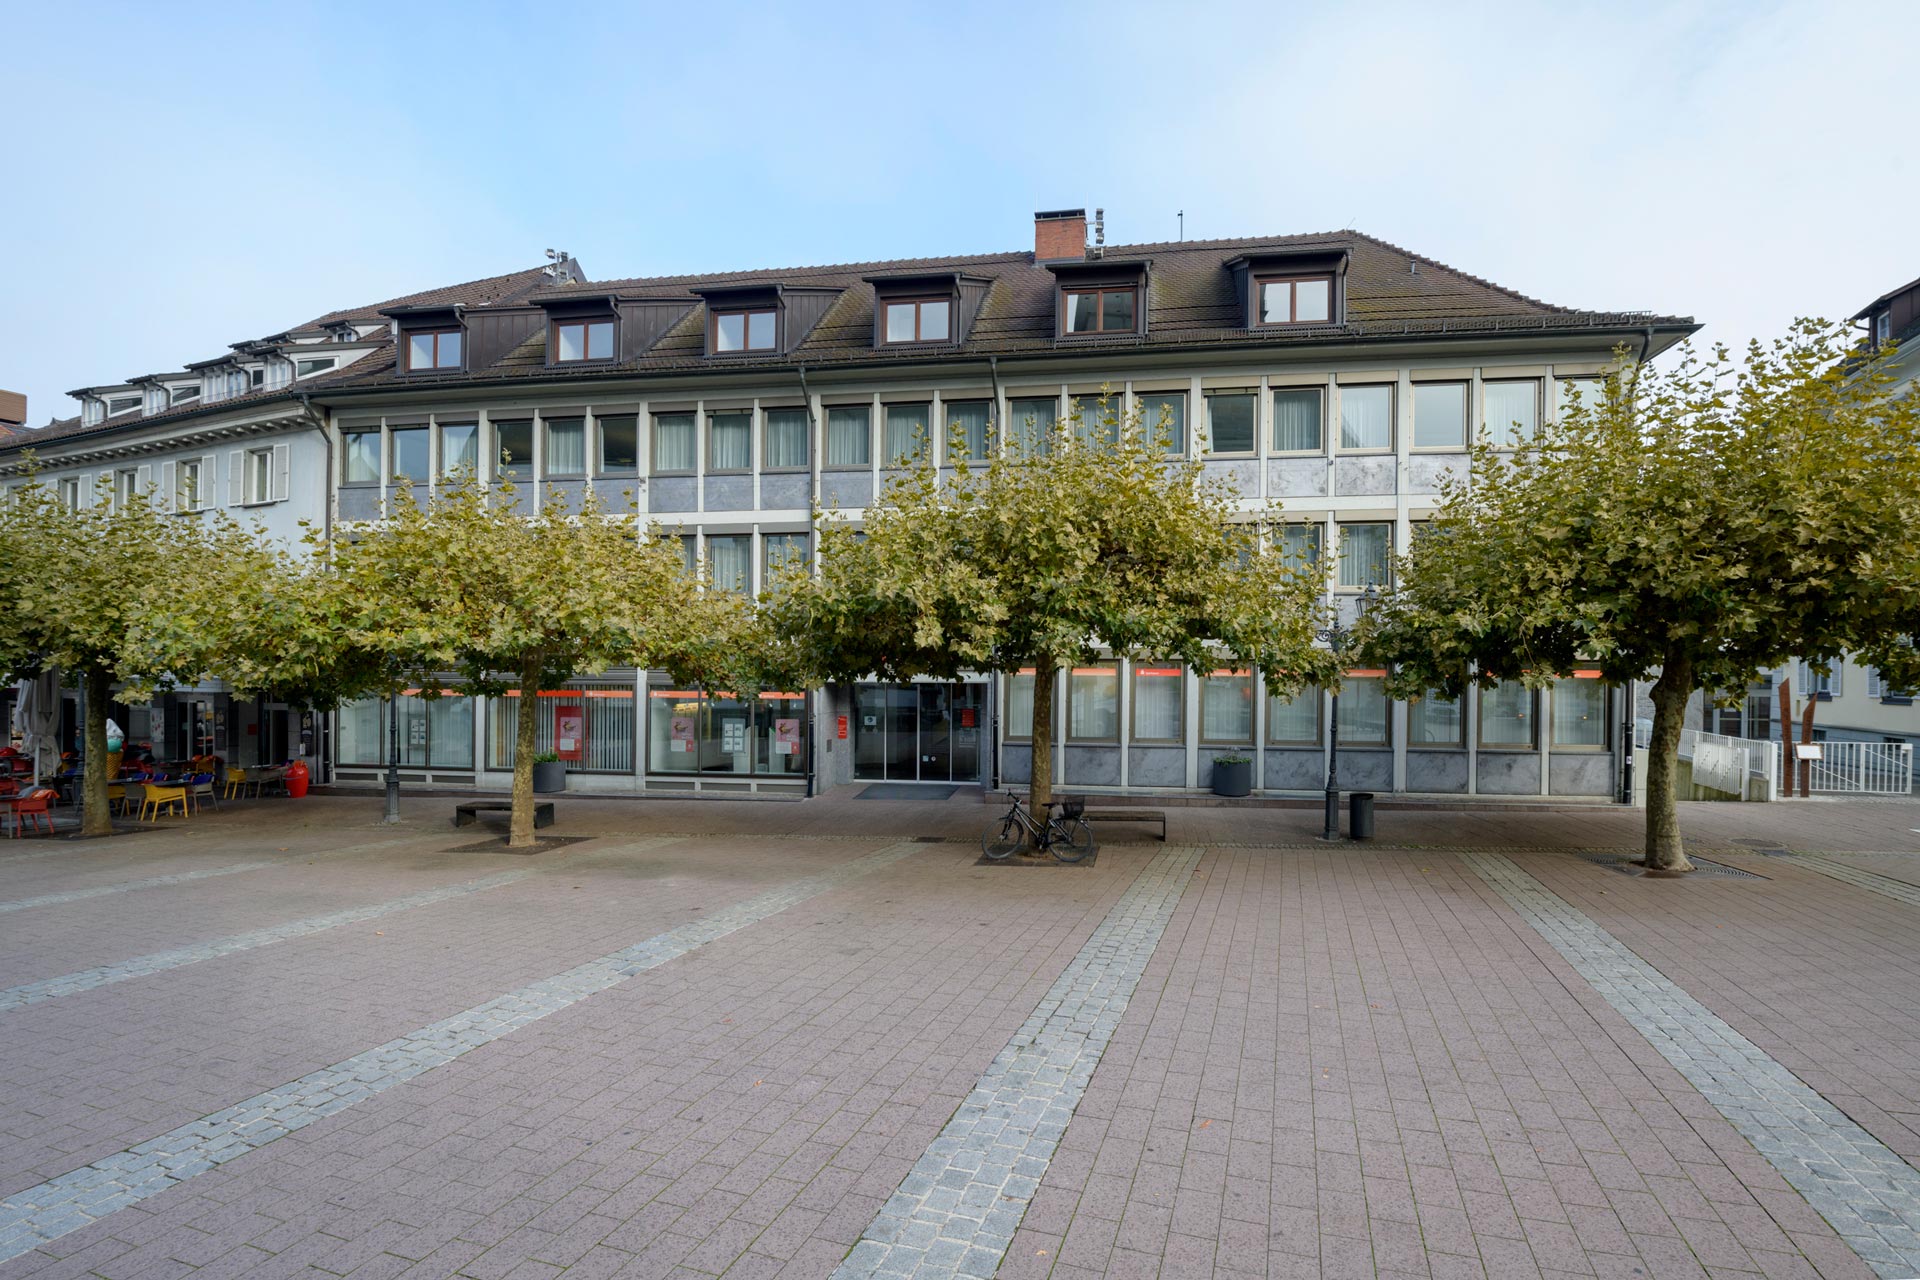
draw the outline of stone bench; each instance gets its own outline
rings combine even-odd
[[[495,812],[511,813],[513,803],[509,800],[486,800],[457,804],[453,821],[456,828],[477,823],[482,813]],[[550,801],[534,801],[534,825],[536,829],[548,827],[554,823],[554,803]]]
[[[1157,823],[1159,828],[1157,836],[1160,842],[1166,842],[1166,814],[1164,810],[1142,808],[1123,807],[1106,809],[1087,809],[1082,816],[1089,824],[1134,822],[1143,823]]]

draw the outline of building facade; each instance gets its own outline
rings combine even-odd
[[[248,412],[310,414],[277,427],[275,439],[313,432],[322,483],[300,472],[330,522],[378,521],[402,478],[428,490],[464,468],[513,479],[528,506],[546,492],[598,496],[679,536],[721,588],[760,593],[812,552],[816,507],[857,523],[904,458],[925,447],[983,460],[989,448],[1023,448],[1099,398],[1170,424],[1175,450],[1234,482],[1249,520],[1282,508],[1269,530],[1325,575],[1328,595],[1348,617],[1437,505],[1441,479],[1466,467],[1468,441],[1483,427],[1499,442],[1533,430],[1597,378],[1620,349],[1647,360],[1694,330],[1687,318],[1572,310],[1536,301],[1357,232],[1131,246],[1089,246],[1083,210],[1036,214],[1031,251],[720,275],[589,282],[576,262],[345,313],[371,350],[294,388],[258,388]],[[541,744],[571,762],[573,789],[674,794],[788,793],[866,779],[945,784],[1024,781],[1031,767],[1031,673],[763,694],[752,701],[675,685],[657,672],[613,671],[542,691]],[[1257,788],[1278,794],[1318,789],[1325,776],[1332,702],[1322,691],[1276,700],[1246,671],[1107,661],[1060,673],[1055,777],[1074,790],[1176,792],[1209,788],[1215,755],[1252,756]],[[1586,673],[1541,693],[1506,685],[1457,703],[1385,699],[1381,671],[1352,671],[1339,700],[1341,779],[1346,787],[1425,794],[1609,798],[1617,793],[1631,713],[1623,692]],[[400,763],[407,779],[492,788],[508,778],[517,695],[400,699]],[[326,755],[340,780],[373,780],[387,762],[388,710],[370,703],[340,712]]]

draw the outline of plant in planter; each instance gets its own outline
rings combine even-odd
[[[1231,797],[1242,797],[1250,794],[1252,778],[1252,756],[1234,753],[1217,755],[1213,758],[1212,787],[1214,794]]]
[[[567,764],[553,750],[537,753],[533,758],[532,780],[533,790],[537,793],[563,792],[566,787]]]

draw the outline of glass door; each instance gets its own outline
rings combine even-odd
[[[986,707],[986,687],[983,683],[950,685],[952,693],[952,779],[957,782],[974,782],[982,777],[982,745],[984,738]]]
[[[886,734],[885,758],[886,762],[885,777],[890,780],[912,781],[917,779],[916,736],[917,699],[914,685],[885,685],[886,713],[884,719]]]
[[[952,752],[950,707],[952,686],[941,684],[922,684],[917,686],[919,711],[918,720],[919,739],[918,748],[920,779],[927,781],[945,781],[951,779]]]
[[[854,727],[855,777],[859,779],[879,779],[886,776],[886,722],[887,691],[885,686],[861,685],[856,688]]]

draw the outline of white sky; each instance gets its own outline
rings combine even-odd
[[[1104,205],[1110,243],[1175,238],[1182,208],[1189,239],[1354,227],[1555,304],[1695,315],[1712,341],[1776,335],[1797,314],[1845,315],[1920,272],[1909,229],[1920,207],[1914,80],[1920,68],[1920,4],[1162,5],[734,6],[653,14],[628,5],[287,4],[195,7],[191,23],[170,7],[0,3],[10,44],[27,51],[0,121],[0,237],[17,261],[0,303],[0,386],[27,391],[35,424],[76,411],[65,390],[179,366],[334,308],[539,264],[546,246],[572,250],[596,278],[1029,248],[1034,209]]]

